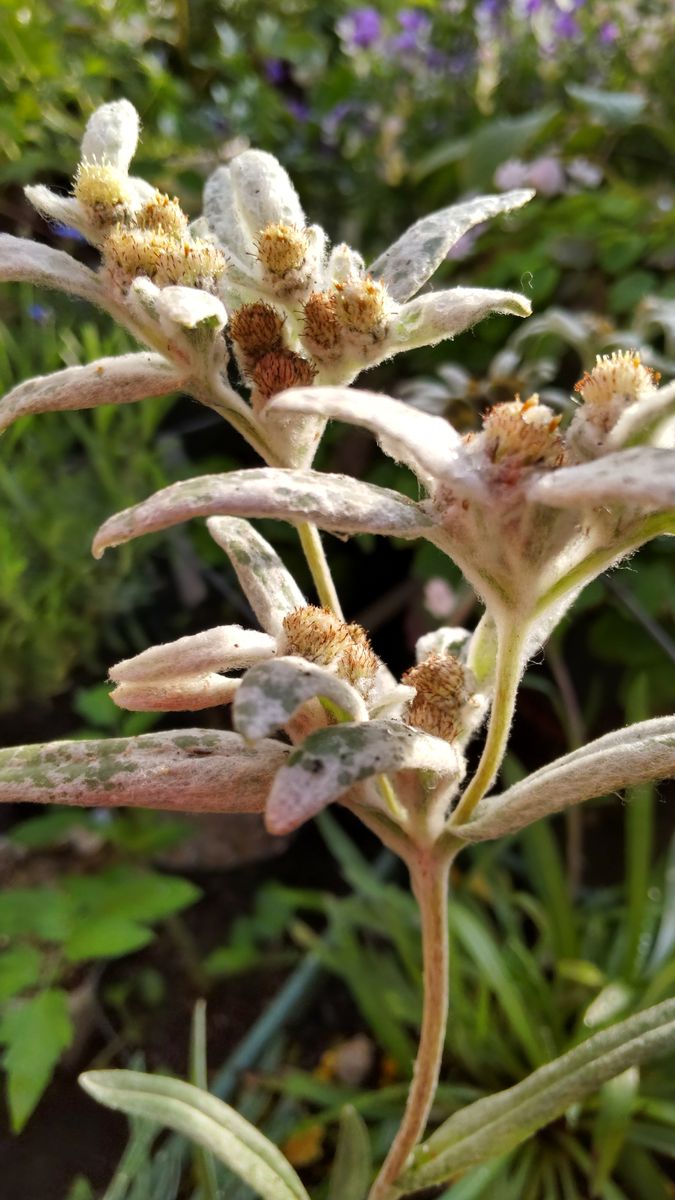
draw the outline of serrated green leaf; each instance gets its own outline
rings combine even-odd
[[[32,945],[19,945],[11,946],[0,954],[0,1003],[4,1002],[21,991],[35,984],[39,979],[42,957],[37,949]]]
[[[64,947],[67,959],[73,963],[95,958],[112,958],[131,953],[148,944],[153,938],[153,931],[147,927],[123,917],[111,916],[101,916],[78,925],[67,940]]]
[[[338,1143],[329,1186],[328,1200],[365,1200],[371,1173],[371,1154],[369,1136],[367,1126],[356,1110],[349,1105],[342,1110]]]
[[[200,890],[192,883],[179,877],[125,866],[111,868],[97,876],[82,876],[72,877],[63,883],[65,888],[82,912],[148,923],[162,919],[184,908],[202,896]]]
[[[49,989],[22,1003],[8,1009],[0,1023],[0,1040],[5,1046],[3,1064],[7,1074],[7,1096],[13,1132],[19,1132],[29,1118],[51,1078],[54,1069],[64,1049],[71,1043],[74,1031],[68,1011],[67,993],[59,989]]]
[[[288,1162],[275,1145],[230,1107],[208,1093],[182,1081],[130,1071],[92,1071],[80,1076],[81,1085],[96,1099],[111,1108],[155,1121],[177,1131],[209,1150],[255,1190],[265,1200],[309,1200],[306,1190]]]
[[[46,888],[18,888],[5,891],[0,897],[0,929],[4,935],[9,937],[34,936],[49,942],[60,942],[68,935],[72,917],[72,906],[69,900],[56,889]]]

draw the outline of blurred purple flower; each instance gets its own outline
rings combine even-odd
[[[353,102],[345,101],[340,101],[329,110],[324,117],[321,123],[321,127],[325,138],[331,142],[335,139],[339,128],[343,121],[355,107]]]
[[[551,196],[565,192],[566,180],[564,170],[558,159],[552,156],[542,156],[530,162],[527,172],[527,183],[542,195]]]
[[[487,222],[482,222],[461,236],[446,255],[447,261],[460,261],[468,256],[472,251],[476,241],[487,225]]]
[[[43,325],[48,322],[52,315],[51,310],[44,306],[37,303],[28,305],[27,312],[29,317],[38,324]]]
[[[355,9],[339,20],[336,27],[339,35],[348,50],[363,49],[368,49],[381,38],[382,24],[380,14],[375,8],[367,6]]]
[[[65,224],[57,222],[52,227],[54,232],[58,236],[65,239],[82,242],[86,240],[82,233],[78,230]]]
[[[620,35],[620,30],[617,24],[612,21],[608,21],[601,26],[599,35],[601,43],[606,44],[610,44],[616,41]]]
[[[431,19],[427,14],[417,9],[403,9],[396,15],[402,32],[394,37],[390,43],[392,50],[399,53],[413,53],[421,49],[428,40],[431,29]]]
[[[526,186],[528,179],[528,168],[522,160],[512,158],[504,161],[497,168],[494,175],[495,184],[501,190],[506,191]]]
[[[291,115],[299,122],[303,123],[309,120],[311,113],[310,107],[305,100],[293,97],[287,97],[286,102],[287,108]]]
[[[273,85],[277,85],[281,84],[286,80],[287,74],[287,70],[285,62],[280,59],[266,59],[264,62],[264,71],[267,81]]]
[[[554,24],[554,32],[559,38],[566,39],[572,39],[578,36],[580,32],[580,27],[576,19],[571,12],[559,12],[556,17]]]
[[[533,15],[539,11],[540,11],[543,5],[543,0],[527,0],[524,11],[526,15]]]

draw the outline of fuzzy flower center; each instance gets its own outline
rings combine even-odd
[[[224,255],[211,243],[201,239],[178,238],[160,229],[136,229],[118,225],[109,234],[103,248],[104,261],[114,279],[123,287],[139,276],[146,276],[159,286],[178,285],[198,287],[207,290],[213,290],[217,279],[224,273],[226,265]]]
[[[560,417],[547,406],[539,403],[538,395],[533,395],[523,402],[519,399],[496,405],[488,410],[484,418],[483,431],[479,436],[482,447],[492,462],[521,468],[539,466],[557,467],[562,463],[564,456],[564,444],[559,431]]]
[[[265,268],[275,276],[282,277],[291,271],[297,270],[304,264],[308,249],[307,232],[289,224],[280,222],[267,225],[260,233],[257,244],[258,259]]]
[[[661,376],[650,367],[645,367],[637,350],[615,350],[613,354],[598,354],[592,371],[588,372],[574,385],[574,389],[586,404],[599,407],[611,405],[618,401],[622,407],[632,404],[643,396],[655,390]]]
[[[462,733],[466,724],[467,705],[472,695],[470,675],[456,657],[446,654],[432,654],[420,664],[408,670],[402,677],[402,683],[415,688],[415,696],[409,703],[407,711],[407,722],[424,731],[447,740],[452,741]]]
[[[348,329],[358,333],[377,334],[382,331],[387,319],[388,309],[388,298],[385,286],[367,275],[365,278],[353,277],[334,285],[335,299],[335,312],[340,323]]]
[[[125,211],[131,208],[132,198],[126,176],[109,163],[85,162],[79,165],[74,182],[74,195],[96,221],[105,226],[118,221]]]
[[[379,666],[378,660],[371,647],[366,631],[356,623],[346,624],[327,609],[311,605],[296,609],[284,618],[283,625],[286,642],[285,653],[302,657],[313,663],[330,668],[340,677],[351,683],[361,691],[368,691]]]

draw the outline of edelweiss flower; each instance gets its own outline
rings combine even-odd
[[[422,218],[366,269],[362,256],[343,243],[328,253],[326,233],[317,225],[308,225],[296,192],[286,172],[271,154],[251,149],[237,156],[229,166],[219,167],[206,184],[204,196],[204,222],[198,227],[214,234],[228,259],[229,269],[220,289],[229,310],[246,308],[262,298],[282,315],[285,350],[310,360],[318,382],[350,383],[360,371],[403,351],[452,337],[494,311],[528,316],[530,305],[521,295],[488,289],[457,288],[414,298],[466,231],[487,219],[522,206],[534,193],[523,189],[500,195],[478,197]]]
[[[404,537],[426,537],[455,559],[498,623],[515,619],[537,639],[587,581],[657,534],[671,531],[675,524],[675,481],[672,418],[675,407],[675,383],[659,390],[637,356],[628,354],[601,360],[581,388],[585,398],[565,435],[558,416],[535,398],[495,406],[486,413],[482,432],[462,437],[446,420],[428,415],[379,394],[337,388],[301,390],[276,399],[271,407],[282,413],[323,414],[364,426],[375,433],[384,451],[413,469],[428,495],[417,503],[386,489],[339,475],[264,470],[217,475],[176,484],[106,522],[95,539],[95,553],[145,532],[167,527],[192,516],[232,513],[242,516],[273,516],[293,522],[309,519],[324,529],[344,534],[368,531]],[[607,382],[620,367],[622,391],[614,393]],[[583,462],[579,447],[592,445],[597,458]],[[635,380],[634,390],[626,387],[625,373]]]
[[[129,402],[181,388],[228,419],[269,465],[304,466],[311,464],[326,421],[320,417],[288,419],[266,409],[271,398],[281,391],[321,381],[348,383],[363,369],[397,352],[452,336],[494,311],[528,315],[527,299],[511,292],[460,288],[408,300],[432,274],[458,236],[478,222],[523,205],[533,193],[523,191],[478,198],[420,220],[365,272],[362,258],[343,244],[327,254],[325,233],[316,226],[308,226],[289,177],[271,154],[248,150],[213,175],[205,187],[205,217],[190,225],[178,202],[128,173],[138,137],[139,121],[133,106],[124,100],[102,106],[89,118],[71,196],[63,197],[41,186],[26,189],[28,197],[44,217],[74,226],[102,253],[97,273],[50,246],[0,234],[0,279],[28,280],[69,292],[97,304],[153,352],[102,360],[18,385],[0,404],[0,430],[22,414]],[[233,389],[228,378],[227,311],[232,313],[228,337],[251,395],[249,403]]]
[[[465,771],[462,748],[486,712],[487,698],[478,692],[472,671],[447,651],[448,642],[467,638],[463,631],[445,630],[419,642],[419,661],[399,686],[372,650],[362,627],[343,623],[327,610],[308,605],[271,547],[244,521],[213,518],[208,524],[211,534],[230,556],[249,601],[265,632],[248,631],[238,626],[221,627],[149,649],[111,669],[110,676],[117,686],[111,695],[118,705],[134,710],[194,710],[233,701],[233,724],[247,742],[260,741],[282,729],[301,747],[287,760],[288,771],[277,775],[265,803],[267,823],[272,832],[287,832],[331,801],[349,793],[352,801],[379,810],[388,802],[390,817],[405,828],[412,818],[408,809],[414,793],[419,807],[442,795],[441,817]],[[405,780],[406,808],[386,784],[362,789],[364,780],[400,770],[432,772],[433,778]],[[222,673],[241,668],[250,668],[241,679]],[[315,777],[307,787],[307,771]]]

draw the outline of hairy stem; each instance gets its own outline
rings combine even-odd
[[[494,695],[484,749],[477,768],[454,812],[448,828],[464,823],[469,819],[476,806],[494,783],[504,755],[514,711],[518,685],[520,678],[524,631],[511,624],[506,623],[499,628]]]
[[[304,522],[297,525],[302,548],[322,605],[333,612],[340,619],[344,619],[339,599],[336,591],[319,532],[314,525]]]
[[[369,1195],[369,1200],[387,1200],[396,1194],[393,1185],[405,1168],[413,1150],[423,1136],[438,1084],[446,1030],[448,999],[448,878],[452,855],[448,854],[441,858],[432,851],[420,851],[410,855],[408,862],[412,886],[420,908],[423,954],[424,1009],[419,1045],[411,1084],[401,1125]]]

